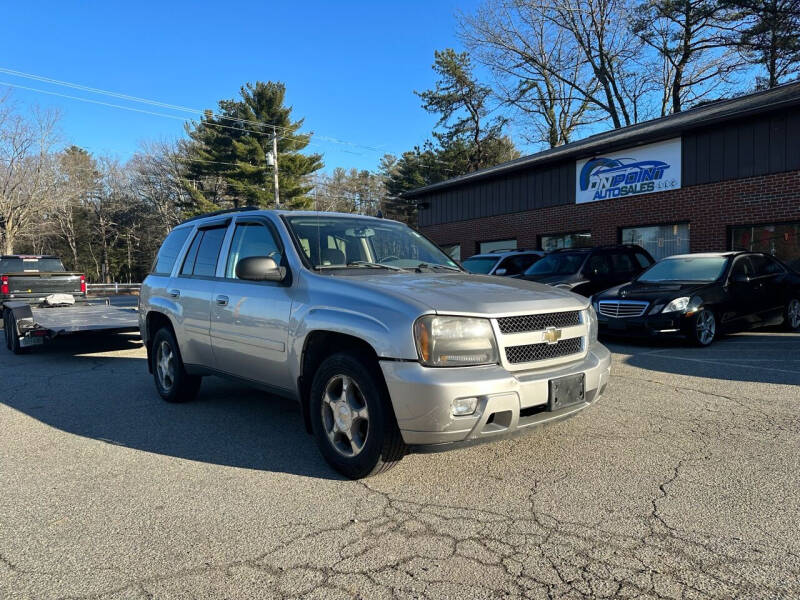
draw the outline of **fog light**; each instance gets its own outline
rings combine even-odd
[[[466,398],[453,399],[451,408],[453,416],[464,416],[473,414],[477,407],[478,399],[474,397],[470,397]]]

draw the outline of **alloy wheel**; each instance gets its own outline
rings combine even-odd
[[[700,343],[704,345],[710,344],[714,338],[716,330],[716,324],[714,315],[710,311],[704,310],[699,313],[697,317],[696,328],[697,338]]]
[[[792,299],[789,304],[787,310],[787,317],[790,325],[792,329],[800,328],[800,300],[796,299]]]
[[[322,423],[331,446],[341,455],[350,458],[359,454],[364,449],[369,431],[369,415],[366,401],[359,387],[351,377],[344,375],[336,375],[330,379],[326,385],[321,403]]]
[[[175,380],[175,360],[174,353],[170,345],[167,341],[162,341],[158,348],[156,358],[156,367],[158,379],[161,386],[164,391],[169,392],[173,387]]]

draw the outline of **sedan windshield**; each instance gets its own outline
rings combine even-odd
[[[312,215],[285,216],[286,222],[293,233],[303,254],[313,268],[319,270],[336,268],[369,269],[392,271],[400,269],[427,269],[460,270],[456,263],[430,241],[409,227],[394,221],[340,216]]]
[[[673,281],[710,282],[717,280],[723,273],[729,258],[722,256],[720,257],[700,257],[666,258],[655,264],[639,276],[638,281],[645,282],[669,282]]]
[[[559,253],[549,254],[531,266],[524,275],[550,276],[555,275],[571,275],[577,273],[581,267],[587,255],[586,253]]]
[[[476,257],[471,257],[465,260],[462,264],[465,269],[471,273],[478,274],[488,274],[497,263],[499,259],[498,257],[486,257],[474,256]]]

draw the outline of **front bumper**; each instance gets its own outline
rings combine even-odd
[[[425,446],[431,451],[431,446],[458,443],[476,443],[506,436],[546,423],[572,416],[595,402],[603,392],[609,379],[611,358],[608,350],[600,344],[594,344],[583,359],[552,368],[510,373],[498,365],[455,368],[433,368],[425,367],[416,362],[384,361],[380,362],[400,430],[405,443],[412,446]],[[585,374],[585,401],[553,412],[547,410],[550,380],[579,373]],[[475,396],[478,400],[478,407],[474,414],[467,416],[452,416],[451,405],[453,399]]]
[[[613,336],[650,337],[656,336],[675,337],[685,336],[690,325],[685,314],[677,313],[661,313],[654,315],[645,315],[637,317],[614,318],[598,314],[598,326],[600,335]]]

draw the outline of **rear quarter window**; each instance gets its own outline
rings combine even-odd
[[[174,229],[165,239],[158,253],[152,269],[151,273],[157,275],[170,275],[180,252],[190,232],[191,227],[183,227],[185,228]]]

